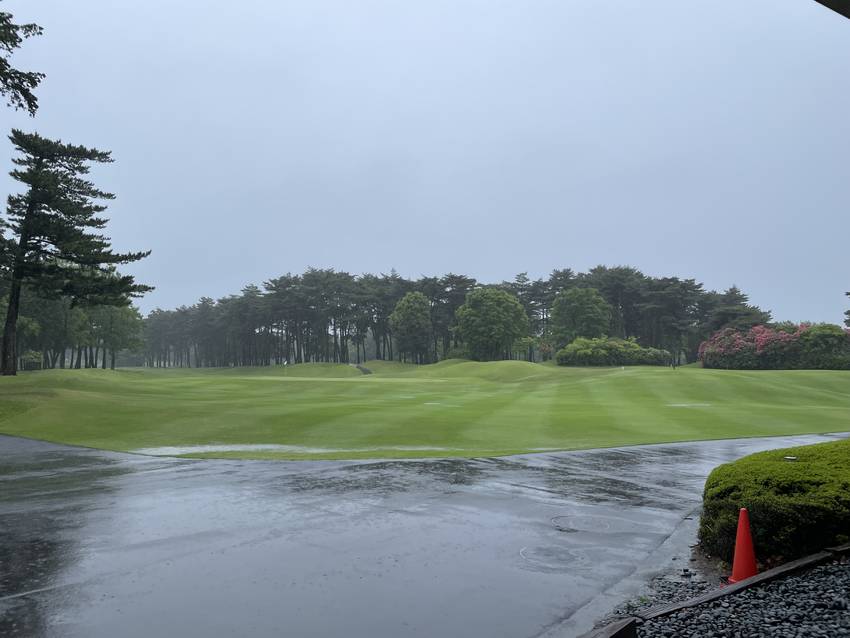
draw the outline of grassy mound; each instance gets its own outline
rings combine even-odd
[[[481,363],[450,359],[427,367],[375,361],[365,363],[372,375],[347,365],[310,364],[257,368],[158,370],[53,370],[0,378],[0,433],[123,451],[141,448],[271,444],[281,446],[280,450],[217,452],[211,455],[247,458],[393,458],[433,456],[488,456],[557,449],[575,449],[692,440],[845,431],[850,410],[850,372],[816,371],[745,372],[691,368],[572,368],[515,361]]]
[[[298,378],[310,378],[314,379],[331,378],[346,378],[362,376],[362,372],[352,365],[328,363],[305,363],[294,365],[261,367],[251,368],[234,368],[214,369],[210,372],[221,372],[232,375],[237,374],[251,374]]]
[[[758,453],[718,467],[709,475],[704,492],[704,510],[700,527],[700,538],[703,550],[728,561],[732,560],[739,507],[748,507],[757,555],[761,560],[788,560],[818,551],[829,545],[847,542],[850,535],[850,439],[836,442]],[[784,457],[797,457],[789,461]]]

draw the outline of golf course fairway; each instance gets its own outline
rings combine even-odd
[[[372,375],[347,365],[309,364],[265,368],[201,369],[51,370],[0,378],[0,433],[63,443],[115,450],[198,457],[315,459],[492,456],[526,452],[710,439],[850,431],[850,371],[735,371],[694,368],[567,368],[513,361],[485,363],[451,360],[426,367],[376,361],[366,363]]]

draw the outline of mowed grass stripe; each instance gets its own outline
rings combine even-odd
[[[214,456],[252,458],[388,458],[445,455],[480,456],[550,449],[567,449],[703,439],[842,431],[850,430],[850,372],[814,371],[741,372],[684,368],[565,368],[521,362],[482,363],[450,361],[426,367],[386,362],[369,362],[374,374],[364,375],[351,365],[313,364],[250,369],[207,370],[47,371],[0,379],[0,433],[123,451],[166,446],[274,444],[307,448],[311,451],[216,452]],[[438,452],[408,448],[438,448]]]

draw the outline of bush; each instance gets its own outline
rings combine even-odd
[[[800,367],[812,369],[850,369],[850,335],[847,331],[836,325],[826,324],[819,324],[811,327],[800,335],[801,348]]]
[[[634,339],[623,340],[604,337],[595,339],[578,338],[560,350],[556,355],[557,365],[572,366],[613,366],[636,365],[669,365],[671,358],[670,353],[665,350],[641,347]]]
[[[793,325],[781,324],[774,327],[760,325],[743,332],[730,327],[716,333],[699,347],[699,358],[705,368],[746,369],[850,369],[850,333],[838,326],[827,324],[812,325],[808,324]]]
[[[828,546],[847,542],[850,537],[850,439],[837,442],[763,452],[718,467],[709,475],[704,492],[704,507],[699,533],[703,551],[727,561],[732,561],[739,508],[746,507],[749,512],[756,553],[762,562],[789,560],[818,551]],[[796,461],[784,460],[786,456],[798,457]]]

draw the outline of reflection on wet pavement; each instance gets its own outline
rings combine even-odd
[[[0,436],[0,635],[29,637],[198,636],[566,636],[577,635],[608,608],[607,596],[636,585],[692,543],[695,522],[685,519],[698,506],[703,479],[715,465],[757,450],[825,440],[816,436],[726,441],[517,456],[499,459],[327,462],[254,462],[156,458],[65,447]]]

